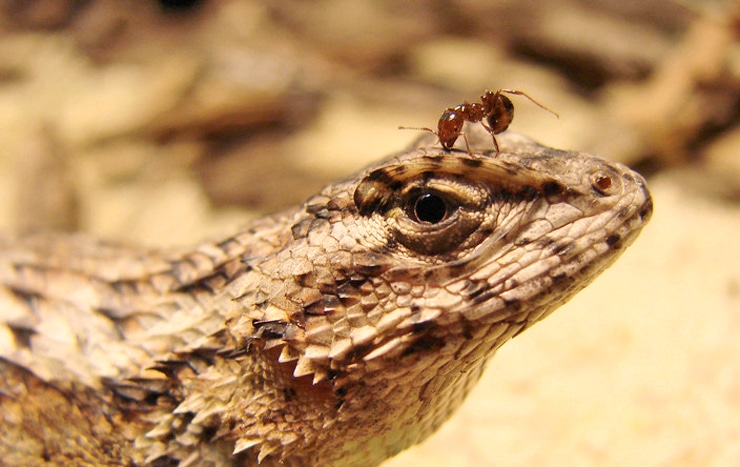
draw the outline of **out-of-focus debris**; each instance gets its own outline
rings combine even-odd
[[[738,113],[740,79],[732,70],[732,57],[737,55],[740,45],[736,40],[731,17],[708,14],[695,21],[679,44],[661,60],[646,82],[617,85],[612,91],[611,109],[620,119],[640,135],[643,142],[642,151],[655,154],[664,165],[673,165],[696,158],[695,146],[719,128],[724,128]]]

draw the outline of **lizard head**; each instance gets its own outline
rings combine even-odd
[[[291,216],[291,234],[274,254],[249,262],[260,282],[242,301],[248,309],[244,343],[285,365],[285,380],[307,380],[328,400],[331,414],[323,423],[327,426],[365,423],[356,435],[359,445],[335,447],[346,456],[364,444],[377,442],[383,458],[430,435],[461,402],[497,348],[557,308],[609,266],[637,235],[652,213],[652,202],[643,178],[623,165],[586,154],[549,149],[515,134],[504,134],[499,154],[449,150],[421,144],[364,170],[354,179],[327,187]]]

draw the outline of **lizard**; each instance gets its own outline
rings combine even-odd
[[[498,348],[558,308],[616,260],[650,219],[653,203],[643,177],[625,166],[587,153],[552,149],[512,132],[499,135],[500,151],[486,150],[486,132],[470,132],[471,151],[436,146],[433,134],[342,181],[329,185],[298,207],[252,221],[237,232],[181,250],[166,251],[122,246],[73,234],[0,235],[0,458],[4,465],[207,465],[373,466],[430,436],[461,404]]]

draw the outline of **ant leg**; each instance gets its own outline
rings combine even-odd
[[[468,139],[465,133],[461,132],[460,134],[463,138],[468,154],[472,156],[474,155],[470,147]]]
[[[523,91],[519,90],[503,88],[496,91],[497,94],[503,93],[515,95],[519,95],[527,98],[533,103],[543,109],[549,112],[559,118],[559,114],[536,100],[532,97]]]
[[[495,131],[488,125],[485,122],[481,121],[480,123],[486,130],[491,135],[494,146],[496,150],[496,155],[497,157],[500,153],[500,149],[495,135]]]
[[[496,155],[497,157],[500,153],[500,149],[495,134],[491,133],[492,138],[496,151]]]

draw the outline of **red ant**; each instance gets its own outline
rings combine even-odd
[[[447,108],[439,119],[437,132],[428,127],[418,128],[398,127],[402,129],[414,129],[428,131],[436,135],[441,145],[447,150],[451,150],[460,134],[464,139],[468,153],[472,154],[466,135],[462,131],[465,120],[474,123],[479,122],[492,137],[497,155],[500,151],[495,135],[505,131],[513,119],[514,109],[513,102],[503,93],[524,96],[541,108],[559,117],[557,113],[537,101],[523,91],[510,89],[499,89],[495,92],[488,90],[481,96],[481,103],[471,103],[465,102],[454,107]]]

